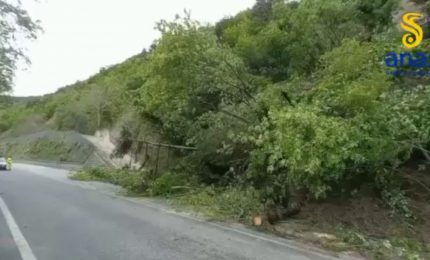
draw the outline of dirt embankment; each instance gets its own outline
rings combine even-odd
[[[8,155],[17,160],[35,161],[51,163],[70,163],[84,166],[85,167],[103,167],[122,168],[124,167],[137,168],[141,167],[142,154],[135,154],[132,156],[128,153],[121,156],[112,156],[116,148],[110,130],[101,130],[96,132],[95,135],[85,135],[72,131],[63,131],[31,129],[31,127],[22,130],[21,132],[13,131],[7,132],[0,135],[0,156],[4,156]],[[159,152],[161,158],[159,164],[161,165],[163,161],[164,150]],[[147,151],[147,157],[151,157],[155,151]],[[32,130],[38,131],[33,133]]]
[[[115,145],[112,141],[111,135],[109,130],[101,130],[96,132],[95,136],[86,135],[82,135],[83,139],[84,138],[93,145],[95,149],[91,159],[95,159],[97,161],[103,161],[106,165],[117,168],[121,168],[125,166],[132,166],[137,167],[139,166],[128,154],[120,158],[111,156],[115,150]],[[90,164],[89,160],[86,164]]]
[[[73,163],[85,166],[115,166],[109,158],[108,149],[104,149],[97,137],[84,136],[78,133],[71,131],[64,132],[60,131],[47,130],[35,133],[13,137],[5,137],[0,140],[0,154],[12,156],[15,160],[27,160],[47,162],[52,162]]]

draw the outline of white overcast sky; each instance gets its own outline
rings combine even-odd
[[[149,46],[159,35],[154,28],[155,23],[162,19],[172,20],[177,13],[182,14],[184,9],[191,10],[192,18],[200,21],[213,23],[226,16],[232,15],[253,5],[256,0],[154,0],[150,1],[140,0],[41,0],[37,2],[33,0],[22,0],[24,8],[28,10],[33,17],[40,20],[44,31],[36,41],[26,44],[32,64],[24,70],[20,68],[17,72],[13,94],[19,96],[40,95],[53,92],[63,86],[85,79],[98,72],[100,68],[121,62],[129,57],[138,53],[144,48]]]

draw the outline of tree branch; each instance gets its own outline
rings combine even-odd
[[[239,89],[247,96],[251,99],[255,101],[255,98],[247,91],[248,85],[242,78],[239,73],[234,66],[225,59],[224,60],[225,64],[235,73],[237,78],[242,85],[244,87]]]
[[[420,145],[416,145],[415,147],[420,150],[428,162],[430,162],[430,154],[429,156],[430,151],[427,150]]]
[[[242,117],[237,115],[225,110],[222,109],[218,111],[221,112],[225,114],[240,120],[241,121],[247,124],[251,124],[249,123],[251,122],[246,119]]]
[[[408,180],[410,180],[416,183],[417,184],[418,184],[423,188],[430,193],[430,187],[429,187],[425,184],[419,180],[415,178],[414,178],[411,176],[406,175],[402,176],[402,177]]]

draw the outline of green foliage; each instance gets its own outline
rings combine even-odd
[[[0,131],[5,132],[9,130],[13,133],[23,120],[33,117],[34,114],[43,115],[45,128],[49,128],[55,130],[74,130],[86,134],[92,134],[98,129],[112,127],[122,116],[126,112],[133,109],[130,101],[130,96],[133,95],[131,87],[134,84],[138,84],[137,88],[141,86],[138,83],[145,64],[145,56],[138,55],[121,64],[103,70],[98,74],[83,82],[78,82],[62,89],[53,94],[22,101],[0,111]]]
[[[149,193],[153,196],[168,196],[177,193],[183,192],[189,188],[189,185],[193,183],[188,176],[184,174],[173,172],[166,172],[161,176],[153,181],[150,185],[149,189]]]
[[[144,194],[170,198],[175,204],[180,205],[194,209],[207,216],[218,219],[224,219],[247,220],[251,216],[262,212],[263,208],[261,201],[260,193],[256,190],[252,188],[217,188],[206,186],[199,187],[190,176],[179,172],[168,172],[159,177],[154,179],[149,172],[138,172],[123,170],[117,170],[98,168],[91,168],[76,172],[69,178],[79,181],[95,181],[106,182],[119,185],[126,189],[130,194]]]
[[[21,60],[29,62],[24,52],[24,49],[16,39],[35,39],[40,28],[30,17],[28,13],[22,7],[21,2],[11,1],[7,1],[1,0],[0,3],[0,76],[0,93],[8,92],[12,89],[14,73],[17,68],[17,62]]]
[[[350,192],[365,183],[377,187],[390,206],[409,216],[405,199],[390,181],[399,179],[398,169],[416,154],[429,159],[430,131],[430,81],[423,79],[405,79],[387,75],[382,61],[388,51],[402,51],[400,42],[401,34],[392,23],[393,12],[397,12],[398,0],[304,0],[296,2],[273,0],[257,2],[254,7],[221,21],[214,26],[200,24],[190,19],[189,13],[170,22],[162,21],[156,25],[162,37],[154,43],[151,49],[118,65],[103,69],[96,75],[87,80],[62,89],[55,94],[16,105],[0,113],[0,130],[12,132],[35,114],[45,122],[37,124],[63,130],[74,130],[92,135],[97,129],[118,126],[121,131],[117,154],[123,154],[133,149],[136,144],[132,139],[142,139],[148,136],[171,143],[196,147],[196,152],[188,153],[177,152],[190,177],[168,173],[156,180],[135,174],[122,173],[109,175],[109,180],[133,190],[161,196],[186,191],[187,183],[194,181],[216,186],[227,194],[221,187],[236,186],[253,187],[262,201],[272,201],[287,207],[300,191],[311,197],[322,198]],[[226,198],[211,198],[210,192],[203,193],[207,200],[230,201]],[[429,42],[424,40],[421,48],[428,50]],[[241,190],[232,193],[247,194]]]
[[[256,73],[270,77],[275,81],[281,81],[297,73],[310,73],[318,64],[321,56],[325,53],[340,45],[344,39],[351,38],[361,40],[366,40],[372,37],[374,32],[382,30],[391,25],[391,14],[397,5],[398,0],[384,0],[378,1],[356,0],[345,1],[339,0],[306,0],[301,2],[269,1],[258,1],[253,9],[241,13],[233,18],[222,20],[216,27],[216,32],[219,40],[228,45],[245,60],[252,70]]]
[[[369,181],[379,185],[382,190],[389,190],[389,185],[381,185],[379,171],[391,172],[409,159],[414,151],[421,150],[424,154],[429,143],[429,124],[427,115],[429,96],[427,84],[417,88],[405,88],[405,83],[387,76],[381,62],[387,51],[398,50],[397,35],[391,24],[391,16],[399,1],[391,0],[372,1],[362,0],[307,1],[288,3],[281,1],[258,1],[253,8],[221,21],[215,27],[203,26],[186,16],[172,22],[162,21],[157,25],[163,35],[143,57],[136,57],[117,67],[105,70],[88,81],[89,86],[79,84],[73,98],[85,104],[77,114],[85,115],[86,129],[77,129],[82,132],[91,132],[118,119],[126,106],[113,102],[114,93],[125,85],[125,93],[121,100],[132,99],[137,118],[144,116],[147,120],[129,120],[123,124],[129,137],[138,138],[142,136],[143,122],[155,124],[163,137],[171,142],[197,147],[197,152],[187,156],[186,161],[199,181],[221,185],[250,183],[261,191],[265,199],[287,204],[290,196],[298,190],[305,190],[315,197],[325,197]],[[73,116],[73,108],[66,107],[66,113],[56,125],[71,129],[79,118]],[[161,193],[169,193],[171,175],[167,173],[166,177],[156,182]],[[394,173],[383,175],[385,179],[396,178]],[[56,115],[62,112],[58,105],[54,110]],[[116,78],[127,81],[121,84]]]
[[[122,187],[129,192],[133,194],[147,194],[153,196],[162,196],[166,197],[175,194],[182,193],[188,190],[193,182],[190,177],[184,174],[173,172],[167,172],[158,178],[154,178],[149,171],[140,171],[120,170],[101,168],[89,168],[76,172],[70,179],[84,181],[95,181],[106,182],[121,186]]]
[[[293,182],[298,186],[302,185],[308,188],[318,197],[322,196],[329,190],[333,183],[343,179],[347,166],[348,161],[355,162],[359,162],[363,160],[360,155],[354,151],[358,144],[355,137],[359,135],[348,123],[338,119],[324,116],[317,110],[306,108],[298,107],[291,111],[278,111],[273,113],[271,117],[276,129],[283,129],[275,132],[275,140],[278,144],[283,156],[279,158],[272,156],[271,161],[276,162],[285,157],[285,161],[280,160],[280,167],[287,167],[289,171],[289,180]],[[268,170],[271,170],[270,165]]]
[[[288,196],[285,186],[291,184],[300,188],[307,188],[315,197],[324,197],[334,188],[354,178],[357,173],[363,174],[363,168],[368,172],[376,171],[390,161],[395,166],[400,152],[407,152],[409,147],[400,147],[395,137],[402,125],[394,125],[390,119],[391,115],[385,101],[380,100],[380,96],[390,88],[390,81],[376,64],[380,51],[374,49],[374,45],[360,44],[355,41],[346,41],[340,46],[322,57],[322,68],[308,85],[309,91],[303,91],[299,88],[303,83],[304,79],[292,81],[284,86],[273,86],[260,96],[262,105],[271,108],[267,117],[259,126],[254,128],[249,141],[258,148],[251,153],[251,177],[260,179],[262,174],[269,176],[270,184],[275,179],[283,196]],[[353,51],[355,57],[350,57],[345,53]],[[291,93],[290,97],[282,97],[282,92],[286,95]],[[282,98],[275,98],[275,92]],[[367,180],[367,176],[363,175],[363,181]]]
[[[232,53],[218,46],[215,37],[211,28],[200,27],[198,23],[192,22],[188,17],[173,23],[163,22],[158,25],[163,35],[154,51],[148,59],[145,81],[139,92],[136,103],[141,110],[152,115],[162,122],[167,135],[176,142],[184,142],[190,138],[188,131],[199,118],[207,113],[220,110],[221,107],[236,103],[246,102],[258,86],[258,79],[249,74],[242,61]]]
[[[149,173],[145,171],[141,171],[139,172],[123,170],[121,171],[111,171],[111,173],[110,182],[114,184],[119,185],[126,189],[129,193],[135,194],[139,194],[145,192],[146,186],[146,182],[149,177]]]
[[[360,0],[355,2],[356,7],[359,11],[359,18],[364,24],[369,32],[370,36],[373,33],[380,32],[387,29],[392,22],[392,14],[395,9],[399,6],[399,0]]]
[[[365,251],[368,257],[374,259],[394,259],[417,260],[427,259],[428,251],[423,243],[415,239],[403,237],[391,237],[388,239],[378,239],[371,237],[369,237],[359,232],[350,229],[340,228],[337,233],[345,244],[342,243],[343,250],[352,250],[350,249]]]
[[[58,130],[73,130],[82,133],[87,133],[85,134],[91,133],[88,116],[82,106],[78,104],[69,104],[63,107],[59,107],[54,114],[55,118],[55,123]]]
[[[61,161],[73,163],[85,163],[90,155],[94,152],[94,147],[85,139],[73,132],[42,131],[34,134],[28,134],[29,129],[24,129],[19,136],[15,137],[11,136],[3,139],[0,141],[0,145],[2,152],[6,151],[17,159],[49,161]]]
[[[0,114],[1,129],[11,131],[27,120],[29,114],[42,116],[49,126],[58,129],[74,129],[84,133],[91,133],[100,128],[116,126],[120,129],[117,152],[121,155],[133,150],[137,144],[132,139],[153,138],[175,144],[196,147],[194,152],[175,151],[175,157],[180,158],[178,167],[155,178],[150,171],[139,172],[111,170],[78,173],[75,178],[103,181],[121,185],[132,193],[168,197],[180,205],[188,205],[211,217],[243,220],[256,213],[261,213],[264,204],[295,210],[306,199],[344,197],[368,187],[377,192],[395,216],[399,216],[410,225],[414,224],[413,208],[403,190],[402,165],[430,159],[430,80],[422,78],[415,79],[388,76],[383,61],[388,51],[404,52],[400,43],[402,33],[392,24],[393,14],[397,13],[398,0],[315,0],[289,1],[258,1],[254,7],[221,21],[214,26],[200,24],[190,19],[189,13],[170,22],[162,21],[157,25],[162,37],[154,43],[150,50],[119,65],[107,68],[85,82],[79,82],[53,95],[17,105]],[[417,260],[422,247],[412,241],[374,241],[354,231],[346,232],[343,240],[353,248],[375,249],[375,257],[391,256]],[[417,51],[429,51],[429,43],[426,39]]]
[[[259,192],[252,188],[243,189],[239,188],[228,188],[222,189],[211,187],[206,187],[186,194],[174,200],[178,205],[187,206],[197,210],[206,216],[217,219],[231,219],[248,221],[251,216],[262,212],[263,208]]]
[[[70,177],[72,180],[83,181],[93,181],[106,182],[121,186],[128,192],[131,194],[141,194],[145,192],[147,188],[146,182],[150,179],[149,177],[149,173],[144,171],[139,172],[123,170],[118,170],[102,168],[88,168],[77,172]]]
[[[104,169],[100,168],[90,168],[92,169],[82,170],[77,172],[70,177],[72,180],[87,181],[106,181],[110,179],[110,175],[108,171]]]
[[[398,188],[387,191],[389,190],[384,190],[382,193],[382,197],[387,203],[389,207],[393,209],[393,213],[397,213],[398,214],[402,217],[406,219],[409,219],[413,217],[412,213],[409,207],[407,199],[404,192]]]

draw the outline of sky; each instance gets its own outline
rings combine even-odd
[[[13,95],[18,96],[26,96],[41,95],[54,92],[61,87],[74,83],[79,80],[84,80],[98,72],[100,68],[119,63],[149,47],[152,42],[160,36],[154,28],[156,22],[162,19],[173,20],[176,14],[183,14],[184,9],[191,10],[191,18],[204,23],[213,23],[227,16],[234,15],[240,11],[250,7],[254,4],[255,0],[155,0],[151,1],[135,0],[22,0],[23,5],[33,18],[40,20],[44,31],[35,42],[26,42],[27,54],[31,61],[31,65],[27,66],[21,65],[16,74]]]

